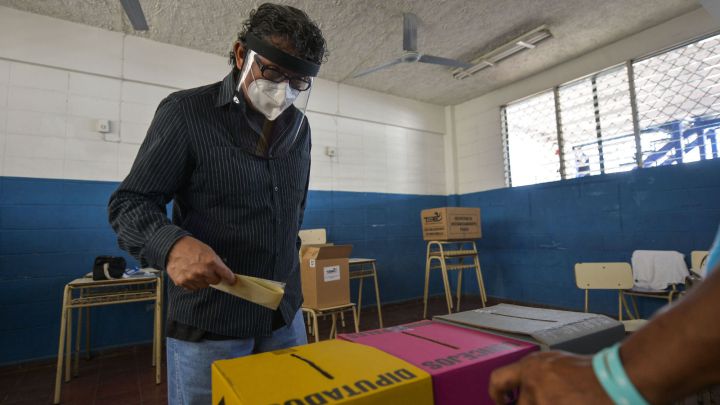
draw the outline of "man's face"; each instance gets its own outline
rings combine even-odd
[[[273,63],[272,61],[258,54],[254,54],[251,60],[247,60],[247,63],[252,63],[249,67],[250,71],[246,75],[243,81],[243,88],[247,89],[253,82],[259,79],[269,80],[276,83],[288,83],[291,88],[301,91],[307,90],[310,86],[311,82],[311,78],[302,76],[295,72]],[[247,56],[246,50],[241,43],[236,43],[234,50],[237,68],[242,72]],[[288,53],[294,53],[284,44],[277,41],[272,41],[273,45]],[[242,91],[247,102],[249,101],[247,91]]]

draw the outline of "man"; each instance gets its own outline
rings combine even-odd
[[[118,235],[119,245],[146,265],[165,270],[170,278],[167,329],[168,398],[171,404],[206,404],[211,402],[211,363],[219,359],[232,358],[306,343],[305,327],[299,309],[302,301],[297,250],[299,246],[298,232],[302,221],[308,187],[310,160],[310,130],[304,111],[312,82],[325,55],[326,43],[320,30],[303,11],[288,6],[264,4],[252,12],[245,22],[231,53],[232,72],[219,83],[174,93],[161,102],[131,170],[109,201],[109,220]],[[208,287],[223,280],[231,284],[235,282],[234,272],[286,283],[285,294],[278,309],[274,311]],[[165,207],[173,199],[172,222],[167,219]]]
[[[632,335],[617,348],[616,369],[611,369],[607,379],[597,375],[602,371],[603,352],[593,357],[556,352],[537,353],[527,357],[519,362],[497,370],[491,375],[490,394],[497,404],[514,403],[513,394],[519,388],[518,405],[607,404],[620,404],[635,405],[672,403],[708,387],[720,384],[720,323],[717,316],[720,303],[720,228],[707,261],[708,278],[676,304],[664,310],[643,328]],[[625,375],[613,371],[624,368]],[[626,395],[629,391],[634,391],[634,395]]]

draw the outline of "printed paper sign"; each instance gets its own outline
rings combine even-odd
[[[312,258],[309,262],[309,267],[314,268],[316,267],[316,261],[313,259]]]
[[[340,280],[340,266],[338,265],[334,265],[334,266],[323,267],[324,273],[324,282],[335,281]]]

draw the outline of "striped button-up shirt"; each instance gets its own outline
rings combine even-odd
[[[287,283],[279,310],[285,323],[289,325],[302,302],[298,256],[298,232],[302,221],[307,194],[310,165],[310,130],[306,119],[299,120],[300,112],[292,106],[276,120],[271,138],[273,142],[267,151],[257,147],[261,137],[263,116],[247,107],[241,95],[239,103],[233,102],[235,78],[232,72],[220,83],[174,93],[161,102],[130,172],[109,201],[109,219],[118,236],[119,245],[144,264],[165,270],[169,251],[179,238],[190,235],[209,245],[233,272]],[[241,338],[270,335],[274,311],[211,288],[190,292],[169,282],[168,320],[217,335]],[[172,222],[167,218],[165,206],[173,200]]]

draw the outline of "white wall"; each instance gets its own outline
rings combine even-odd
[[[457,168],[457,193],[461,194],[505,187],[500,107],[509,102],[522,98],[631,59],[637,58],[720,29],[720,25],[703,9],[698,9],[589,53],[543,72],[462,104],[451,107],[449,115],[454,115],[454,134],[457,152],[454,157]]]
[[[105,180],[119,181],[127,174],[159,101],[171,92],[221,80],[229,70],[226,59],[219,56],[6,8],[0,6],[0,176]],[[445,172],[444,151],[445,113],[443,107],[405,99],[318,79],[313,89],[309,113],[314,141],[311,189],[422,194],[445,194]],[[112,135],[120,137],[120,142],[108,142],[93,128],[96,119],[111,120]],[[326,146],[337,147],[338,154],[334,159],[324,155]]]
[[[456,143],[457,139],[456,135],[454,109],[452,106],[445,106],[445,131],[444,144],[445,166],[445,175],[446,195],[452,195],[457,194],[458,186],[458,179],[457,174],[458,172],[456,154],[457,156],[457,147]]]
[[[314,190],[333,190],[445,195],[444,139],[445,121],[443,107],[383,94],[319,79],[311,96],[308,115],[312,127],[313,141],[311,180],[310,188]],[[337,154],[333,159],[325,154],[327,147],[336,148]]]

